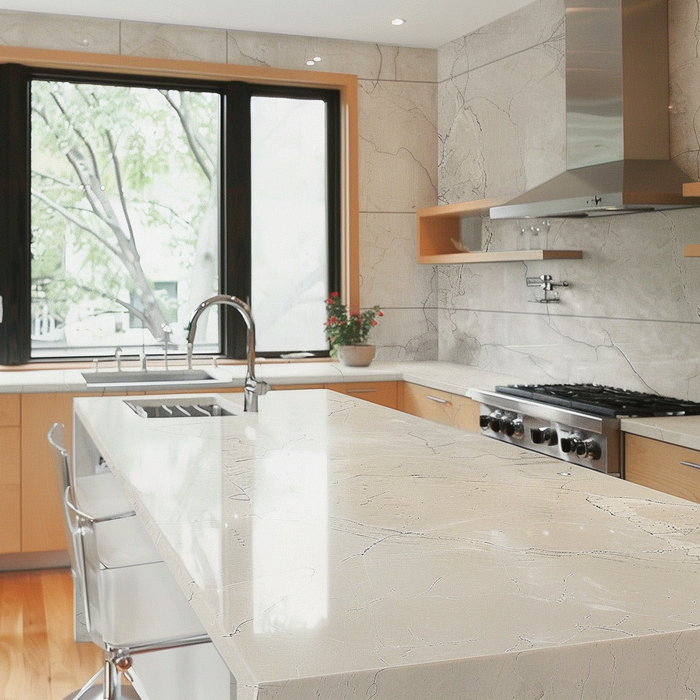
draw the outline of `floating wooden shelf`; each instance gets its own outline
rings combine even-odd
[[[522,251],[478,251],[466,253],[453,253],[419,257],[418,263],[433,264],[478,263],[498,262],[531,261],[553,259],[582,259],[582,251],[572,250],[526,250]]]
[[[460,241],[460,220],[466,217],[484,217],[489,215],[489,208],[503,204],[512,198],[508,197],[477,200],[468,202],[424,208],[417,211],[417,262],[421,264],[440,264],[502,262],[553,259],[580,259],[583,252],[574,250],[534,250],[491,252],[478,251],[470,252],[457,252],[453,241]]]
[[[685,245],[684,250],[684,257],[700,257],[700,244],[688,244],[690,245]]]

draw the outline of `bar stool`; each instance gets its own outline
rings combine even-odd
[[[123,698],[147,699],[146,692],[132,669],[132,655],[147,652],[210,642],[209,638],[188,602],[162,561],[136,561],[124,547],[131,541],[122,538],[130,532],[148,537],[132,510],[97,517],[76,506],[73,495],[76,490],[71,483],[69,456],[63,445],[63,426],[57,423],[49,432],[49,442],[53,449],[59,485],[66,483],[62,498],[74,584],[82,595],[86,627],[91,640],[104,651],[105,665],[78,691],[68,696],[71,700],[119,700]],[[121,686],[122,674],[131,682],[131,688]],[[102,686],[95,685],[101,674],[103,678]],[[116,536],[120,526],[125,528]]]

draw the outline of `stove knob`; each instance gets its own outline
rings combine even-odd
[[[535,428],[531,429],[531,439],[534,444],[553,445],[557,443],[557,435],[556,431],[548,427],[542,427],[540,428]]]
[[[508,434],[517,439],[523,438],[524,432],[524,424],[522,418],[516,418],[511,422],[511,426],[512,432]]]
[[[577,455],[582,457],[586,456],[588,450],[587,441],[579,440],[575,447],[575,451]]]
[[[563,453],[570,453],[575,450],[573,443],[575,441],[569,437],[562,437],[560,440],[560,447]]]
[[[495,412],[489,415],[489,426],[493,431],[497,433],[501,431],[502,425],[502,414],[499,412]]]
[[[488,415],[482,414],[479,418],[479,424],[481,428],[485,430],[486,429],[490,426],[490,420]]]
[[[585,447],[585,452],[582,454],[587,458],[593,460],[593,461],[598,460],[602,457],[602,450],[599,444],[594,440],[589,439],[582,443]]]

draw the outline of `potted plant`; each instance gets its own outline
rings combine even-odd
[[[376,347],[366,343],[368,335],[373,326],[377,325],[377,317],[384,316],[378,304],[373,307],[362,312],[349,312],[347,306],[342,303],[337,292],[333,292],[326,301],[327,319],[325,325],[325,334],[331,346],[331,356],[337,356],[342,363],[349,366],[368,366],[374,358]]]

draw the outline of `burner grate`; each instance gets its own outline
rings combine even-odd
[[[563,407],[580,412],[607,417],[644,417],[674,415],[700,415],[700,404],[691,401],[658,396],[658,395],[593,384],[545,384],[541,385],[522,385],[496,386],[496,392],[504,394],[517,396],[544,403]]]

